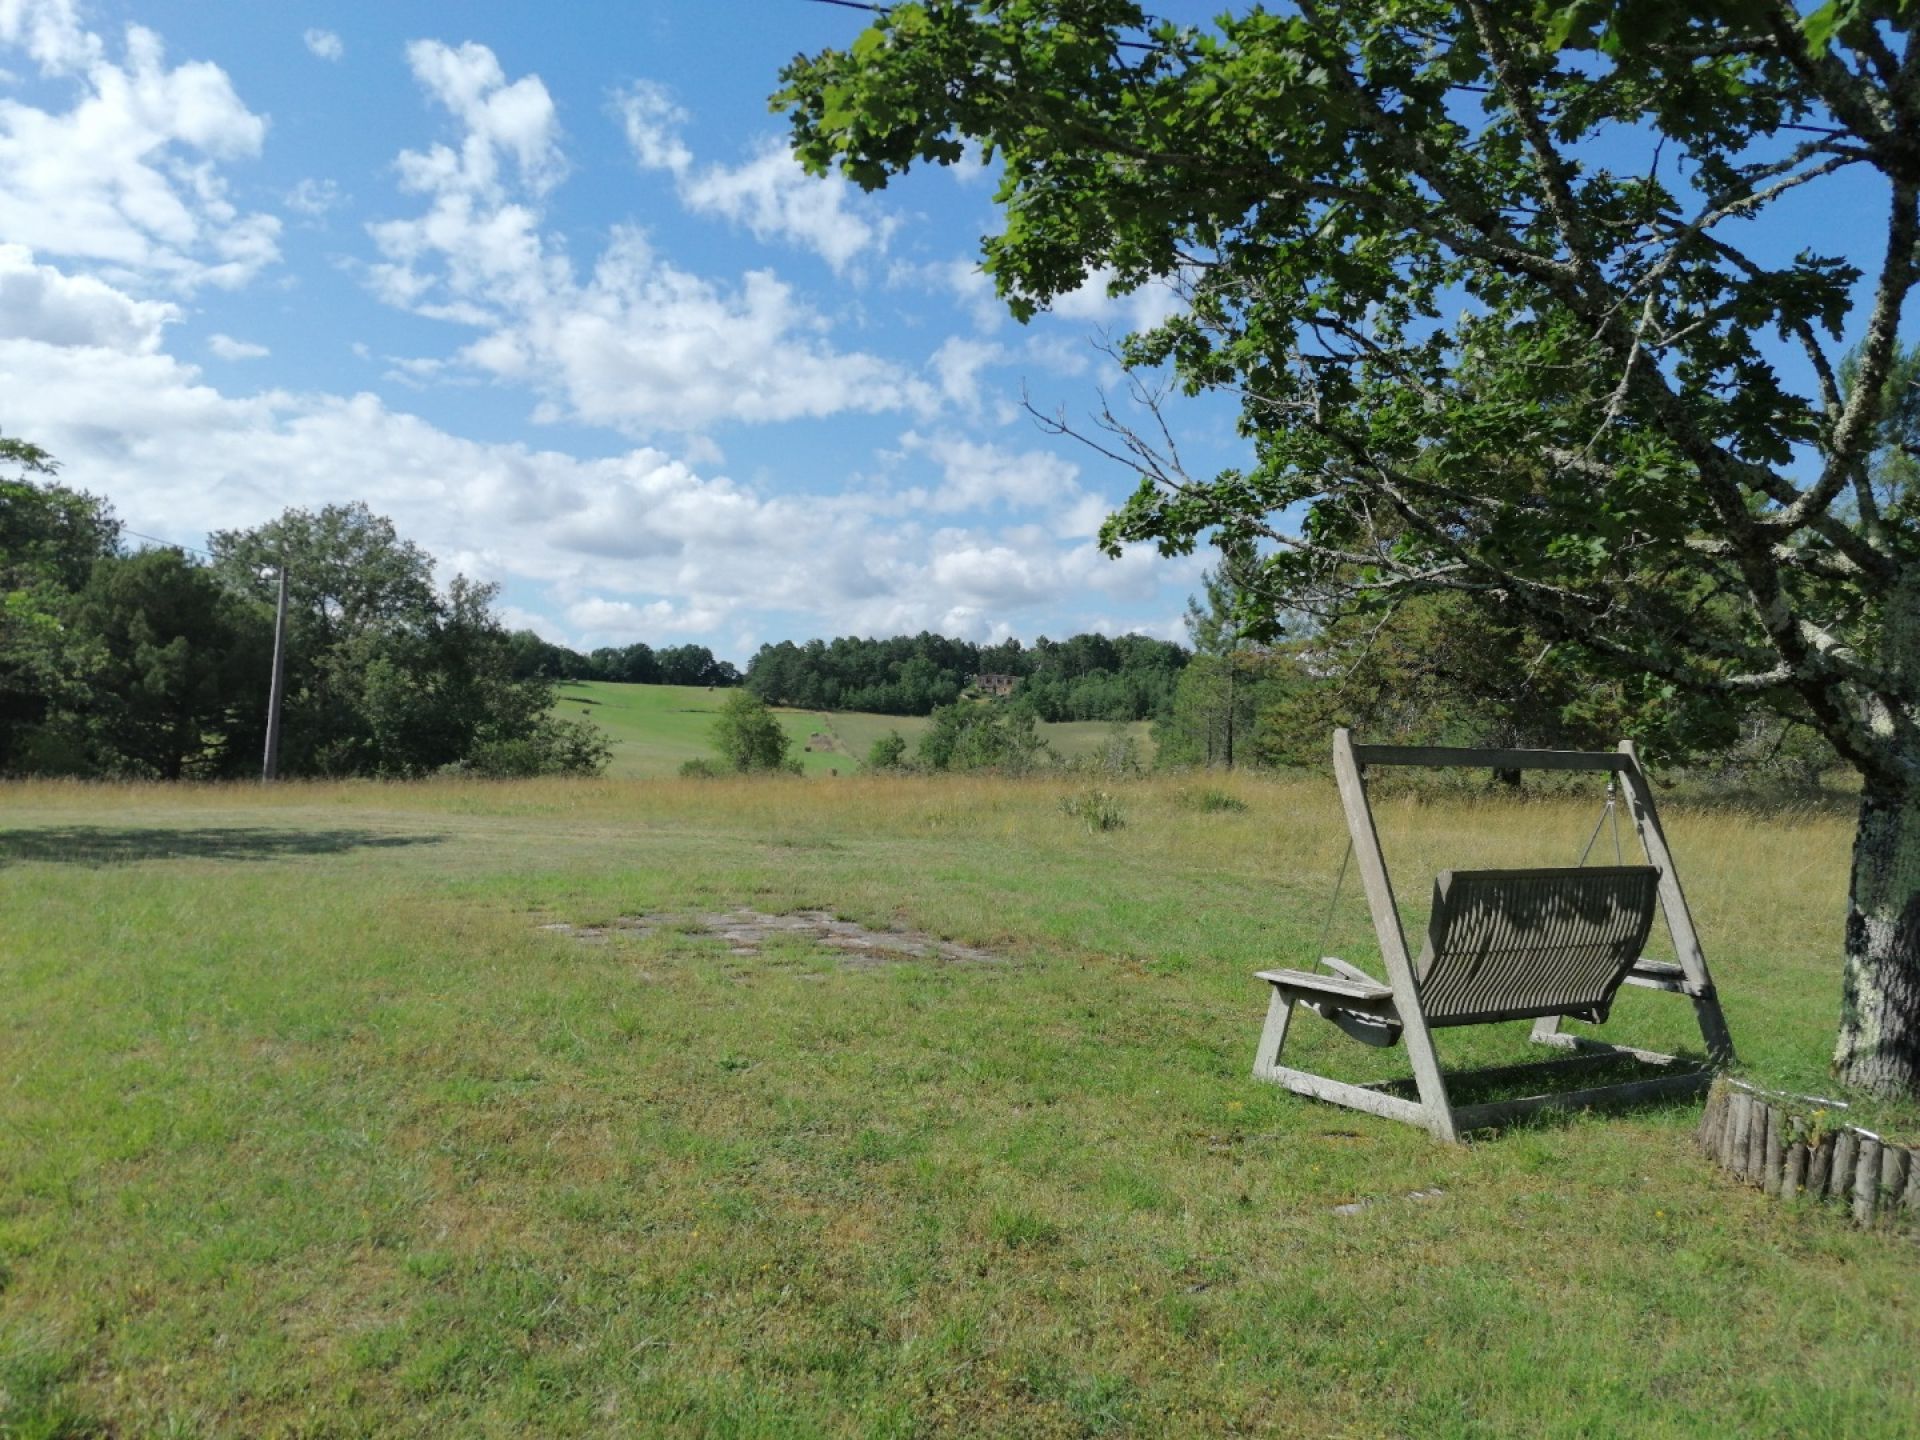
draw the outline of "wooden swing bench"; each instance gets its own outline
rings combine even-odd
[[[1299,1093],[1428,1128],[1441,1141],[1537,1111],[1697,1094],[1733,1059],[1730,1039],[1644,775],[1630,741],[1611,753],[1354,745],[1344,728],[1334,735],[1334,770],[1388,978],[1384,984],[1334,956],[1322,958],[1332,974],[1286,969],[1257,972],[1272,990],[1253,1075]],[[1368,799],[1364,773],[1370,765],[1607,772],[1620,785],[1649,864],[1442,872],[1436,878],[1425,946],[1411,961]],[[1460,1107],[1451,1106],[1431,1035],[1432,1029],[1534,1019],[1533,1041],[1579,1052],[1571,1057],[1475,1072],[1475,1079],[1520,1080],[1633,1059],[1665,1072],[1644,1078]],[[1701,1067],[1658,1052],[1597,1042],[1560,1032],[1564,1017],[1601,1024],[1623,984],[1684,995],[1692,1001],[1710,1064]],[[1355,1085],[1280,1064],[1295,1007],[1310,1009],[1361,1042],[1383,1047],[1405,1040],[1414,1073],[1411,1080]],[[1680,963],[1644,959],[1656,904],[1664,911]]]

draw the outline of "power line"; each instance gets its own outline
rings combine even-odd
[[[192,552],[210,560],[216,558],[209,551],[179,542],[149,535],[122,527],[123,534],[169,548]]]

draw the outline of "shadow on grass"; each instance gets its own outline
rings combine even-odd
[[[75,826],[0,831],[0,866],[29,861],[97,866],[174,859],[252,861],[335,854],[361,849],[397,848],[441,843],[445,837],[437,834],[396,835],[356,829],[286,829],[255,827],[157,828]]]
[[[1457,1112],[1468,1107],[1532,1097],[1568,1095],[1598,1087],[1622,1085],[1671,1077],[1711,1077],[1706,1056],[1683,1047],[1669,1066],[1645,1061],[1629,1054],[1573,1056],[1449,1071],[1445,1075],[1449,1103]],[[1567,1124],[1589,1109],[1598,1114],[1621,1114],[1673,1106],[1699,1106],[1702,1095],[1665,1093],[1630,1096],[1623,1094],[1569,1109],[1552,1105],[1473,1128],[1475,1133],[1486,1138],[1523,1129],[1548,1128]],[[1407,1099],[1418,1100],[1416,1083],[1409,1077],[1378,1083],[1375,1089]]]

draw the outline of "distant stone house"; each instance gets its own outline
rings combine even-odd
[[[1017,683],[1018,677],[1010,674],[998,673],[982,673],[974,676],[973,681],[974,688],[983,695],[1003,698],[1011,695]]]

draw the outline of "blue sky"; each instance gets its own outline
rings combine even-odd
[[[1040,433],[1018,402],[1083,416],[1122,381],[1098,343],[1166,310],[1165,291],[1111,299],[1098,279],[1028,327],[1007,319],[976,267],[978,236],[994,228],[990,176],[976,166],[919,174],[876,197],[800,174],[765,103],[787,58],[856,34],[857,14],[793,0],[746,4],[246,4],[217,0],[0,0],[0,429],[53,450],[69,483],[108,495],[133,530],[191,544],[295,506],[364,499],[453,568],[500,583],[507,618],[576,645],[700,642],[739,660],[767,639],[933,629],[979,639],[1135,629],[1173,638],[1203,560],[1100,556],[1092,535],[1130,479],[1098,456]],[[1202,469],[1239,458],[1227,406],[1187,405],[1182,436]]]

